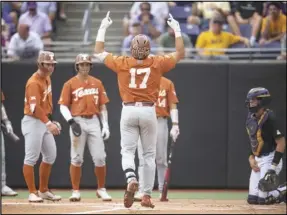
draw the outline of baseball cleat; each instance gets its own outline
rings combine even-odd
[[[143,195],[143,193],[139,192],[137,192],[134,196],[134,201],[137,202],[141,202]]]
[[[29,202],[34,203],[39,203],[43,202],[43,199],[36,194],[34,193],[30,193],[28,199]]]
[[[3,185],[1,192],[1,196],[17,196],[18,194],[18,193],[14,191],[9,187],[5,185],[4,187]]]
[[[154,208],[155,206],[151,201],[151,196],[147,195],[144,195],[141,202],[141,206],[146,207]]]
[[[80,192],[79,190],[73,190],[72,195],[73,196],[69,197],[69,200],[72,202],[77,202],[81,201],[81,197]]]
[[[136,179],[132,179],[128,184],[127,186],[127,190],[125,191],[124,198],[124,205],[126,208],[130,208],[133,205],[134,201],[134,195],[135,193],[138,189],[139,184],[138,183]]]
[[[55,195],[50,191],[45,191],[47,192],[41,193],[39,190],[38,193],[39,197],[41,197],[43,199],[51,201],[59,201],[61,200],[61,196]]]
[[[169,201],[168,198],[164,198],[162,197],[162,193],[160,193],[159,198],[161,202],[165,202]]]
[[[102,199],[104,201],[112,201],[112,198],[111,197],[107,192],[105,188],[101,188],[99,189],[98,189],[96,193],[97,197]]]

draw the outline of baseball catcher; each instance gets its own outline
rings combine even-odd
[[[1,143],[2,161],[2,184],[1,195],[4,196],[14,196],[18,195],[17,192],[13,191],[11,188],[6,185],[6,170],[5,151],[4,138],[2,128],[1,129]],[[5,128],[5,132],[7,135],[12,134],[13,134],[13,128],[11,123],[9,119],[8,118],[3,101],[5,100],[3,92],[1,90],[1,102],[2,100],[1,109],[1,124],[3,124],[3,131]]]
[[[249,111],[246,123],[246,127],[250,142],[251,148],[251,152],[249,158],[249,162],[252,169],[250,177],[249,192],[247,202],[250,204],[270,204],[279,203],[285,200],[286,202],[286,185],[279,186],[279,174],[282,168],[282,158],[285,148],[285,139],[277,123],[275,115],[273,111],[267,108],[267,106],[271,101],[271,96],[269,92],[266,88],[259,87],[253,88],[248,92],[246,100],[246,105]]]

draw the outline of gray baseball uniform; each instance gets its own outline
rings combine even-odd
[[[168,118],[170,115],[170,109],[169,105],[178,103],[178,99],[176,95],[174,84],[168,79],[162,76],[160,84],[160,89],[158,99],[156,104],[157,124],[158,131],[157,135],[156,150],[156,157],[155,157],[157,169],[158,181],[158,189],[161,193],[163,188],[164,182],[164,176],[168,165],[167,164],[168,135]],[[143,187],[143,176],[142,178],[143,172],[143,151],[141,145],[141,138],[138,141],[138,151],[139,165],[138,169],[139,181],[139,192],[144,194]]]
[[[108,54],[105,58],[104,62],[107,67],[117,73],[118,77],[118,82],[120,94],[123,101],[123,106],[121,116],[120,128],[121,134],[121,144],[122,166],[128,184],[133,178],[136,178],[134,159],[139,137],[141,140],[143,151],[143,190],[145,195],[151,195],[154,186],[155,170],[156,143],[157,135],[157,122],[155,106],[154,105],[158,98],[158,91],[160,84],[160,80],[163,74],[175,67],[176,63],[175,59],[171,55],[155,56],[151,56],[141,61],[137,60],[133,57],[121,56],[119,57]]]

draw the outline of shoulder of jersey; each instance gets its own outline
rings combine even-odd
[[[93,76],[89,75],[90,79],[93,81],[100,83],[101,83],[103,82],[99,79]]]

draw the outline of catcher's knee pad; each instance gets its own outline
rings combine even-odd
[[[248,204],[258,204],[258,196],[250,195],[249,194],[247,200]]]

